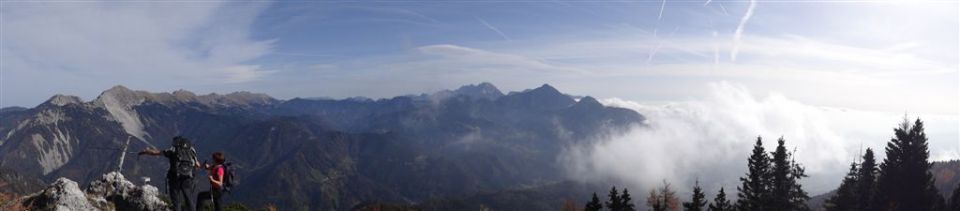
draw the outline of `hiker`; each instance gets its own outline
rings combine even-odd
[[[185,204],[188,210],[193,211],[194,208],[189,200],[193,194],[194,186],[194,170],[200,167],[200,163],[197,159],[196,155],[196,151],[191,145],[188,139],[180,136],[173,137],[172,147],[161,151],[156,149],[150,148],[145,149],[137,154],[142,155],[163,156],[169,159],[170,166],[166,174],[168,193],[169,191],[171,203],[175,211],[180,211]]]
[[[208,191],[200,192],[197,196],[197,205],[196,210],[200,210],[209,199],[213,201],[215,211],[221,211],[221,205],[222,207],[221,199],[225,183],[225,155],[221,152],[215,152],[211,155],[214,161],[214,165],[210,165],[205,162],[204,161],[203,168],[208,170],[208,176],[207,178],[210,184],[210,190]]]

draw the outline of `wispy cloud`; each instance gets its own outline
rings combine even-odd
[[[731,61],[736,61],[740,46],[742,37],[744,30],[746,24],[752,16],[755,8],[756,8],[756,0],[749,0],[747,11],[745,13],[741,18],[739,23],[734,33],[733,38],[733,46],[731,50]]]
[[[475,19],[479,21],[481,23],[486,27],[491,30],[495,32],[503,38],[504,40],[511,41],[511,38],[506,35],[506,34],[496,27],[490,24],[485,20],[479,17],[475,16]]]

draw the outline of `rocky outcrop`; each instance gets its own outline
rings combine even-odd
[[[85,192],[80,190],[76,182],[66,178],[60,178],[42,191],[25,197],[22,201],[25,206],[38,210],[141,210],[148,211],[169,209],[167,203],[161,200],[158,188],[147,184],[138,186],[127,180],[118,172],[111,172],[91,182]]]
[[[24,206],[29,207],[35,210],[55,210],[59,211],[80,210],[94,210],[96,209],[81,190],[76,182],[65,178],[60,178],[42,191],[28,196],[23,200]]]

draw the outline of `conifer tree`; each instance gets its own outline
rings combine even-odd
[[[699,185],[699,181],[696,181],[694,186],[693,188],[693,192],[692,197],[690,202],[683,203],[684,210],[687,211],[702,211],[704,207],[707,204],[704,193]]]
[[[735,209],[734,208],[730,201],[726,199],[726,195],[722,186],[715,198],[713,203],[711,203],[708,207],[708,211],[732,211]]]
[[[952,193],[951,197],[950,198],[948,208],[947,210],[960,210],[960,186],[959,184]]]
[[[895,135],[888,143],[886,149],[886,157],[880,167],[877,186],[877,192],[873,209],[886,210],[934,210],[943,207],[943,198],[939,195],[934,183],[934,178],[929,171],[931,164],[928,160],[929,155],[927,139],[922,122],[919,118],[912,124],[905,118],[898,128],[894,129]]]
[[[849,211],[860,210],[856,208],[857,204],[856,200],[858,196],[856,184],[858,186],[858,170],[855,162],[850,164],[850,170],[843,180],[835,195],[828,199],[824,205],[824,208],[828,211]]]
[[[807,192],[803,190],[802,185],[799,181],[803,178],[807,176],[803,167],[793,159],[791,154],[791,159],[790,163],[792,167],[791,170],[791,178],[792,188],[789,193],[789,200],[791,209],[795,210],[804,211],[811,210],[807,205],[807,201],[810,198]]]
[[[768,209],[775,210],[793,210],[791,204],[791,194],[795,181],[793,181],[791,173],[793,169],[789,159],[789,154],[785,146],[785,140],[781,137],[778,141],[778,145],[775,150],[771,155],[772,159],[771,164],[770,179],[769,183],[770,193],[769,200],[767,203]]]
[[[769,192],[768,188],[770,173],[770,160],[762,145],[762,138],[758,137],[753,149],[752,154],[748,159],[748,172],[746,176],[739,179],[743,183],[738,189],[738,198],[736,206],[739,210],[766,210],[767,205],[769,198]]]
[[[614,185],[614,188],[613,186],[608,194],[608,202],[607,200],[606,205],[610,211],[620,211],[622,208],[622,203],[621,198],[617,190]]]
[[[600,201],[595,192],[594,191],[592,198],[585,206],[584,211],[598,211],[602,210],[603,206]]]
[[[626,188],[624,188],[622,193],[620,197],[621,206],[621,210],[624,211],[635,211],[635,206],[632,201],[632,197],[631,196]]]
[[[870,205],[873,201],[876,190],[877,176],[877,166],[872,149],[867,148],[860,164],[858,171],[856,189],[856,196],[854,210],[872,210]]]

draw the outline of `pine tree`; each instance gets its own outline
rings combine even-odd
[[[774,152],[771,153],[772,159],[771,164],[770,179],[769,183],[770,187],[770,197],[767,203],[769,209],[774,210],[794,210],[790,203],[792,190],[794,185],[791,174],[792,168],[789,158],[789,154],[785,146],[785,140],[781,137],[778,141],[778,145]]]
[[[708,206],[708,211],[732,211],[735,209],[734,208],[730,201],[726,199],[726,195],[722,186],[715,198],[713,203]]]
[[[602,210],[603,206],[599,200],[596,193],[594,192],[591,200],[585,206],[584,211],[598,211]]]
[[[770,160],[762,145],[761,137],[758,137],[751,156],[748,159],[748,172],[746,176],[740,178],[742,184],[738,189],[738,199],[736,205],[739,210],[754,210],[758,211],[767,210],[766,208],[769,198],[768,184],[769,180]]]
[[[799,181],[803,178],[808,176],[805,173],[805,169],[793,159],[791,154],[791,158],[790,165],[792,166],[790,174],[791,174],[791,178],[792,188],[789,193],[789,200],[792,210],[805,211],[811,210],[810,209],[807,204],[807,200],[810,198],[807,192],[803,190],[802,185]]]
[[[608,195],[609,199],[606,203],[607,207],[612,211],[620,211],[622,208],[622,203],[621,198],[617,190],[614,185],[614,187],[612,187]]]
[[[860,210],[856,208],[857,204],[856,199],[858,194],[856,185],[858,184],[858,171],[856,163],[851,163],[849,172],[843,180],[835,195],[828,199],[824,205],[824,208],[829,211],[847,211]]]
[[[624,188],[622,193],[620,197],[620,200],[622,208],[621,210],[626,211],[635,211],[635,206],[632,201],[632,197],[631,196],[626,188]]]
[[[923,122],[918,118],[913,125],[905,118],[899,128],[894,129],[895,137],[891,139],[886,148],[886,157],[880,167],[874,209],[887,210],[934,210],[942,207],[943,201],[934,185],[934,178],[929,171],[931,164],[928,160],[929,155],[927,139],[923,126]]]
[[[951,197],[949,201],[948,209],[946,210],[960,210],[960,186],[959,184],[952,193]]]
[[[877,176],[877,167],[872,149],[868,148],[862,158],[858,172],[856,188],[856,196],[854,210],[872,210],[870,205],[873,201],[876,190]]]
[[[693,194],[690,202],[683,203],[684,210],[687,211],[702,211],[704,206],[707,204],[704,193],[703,193],[701,188],[699,185],[699,181],[696,181],[693,190]]]

